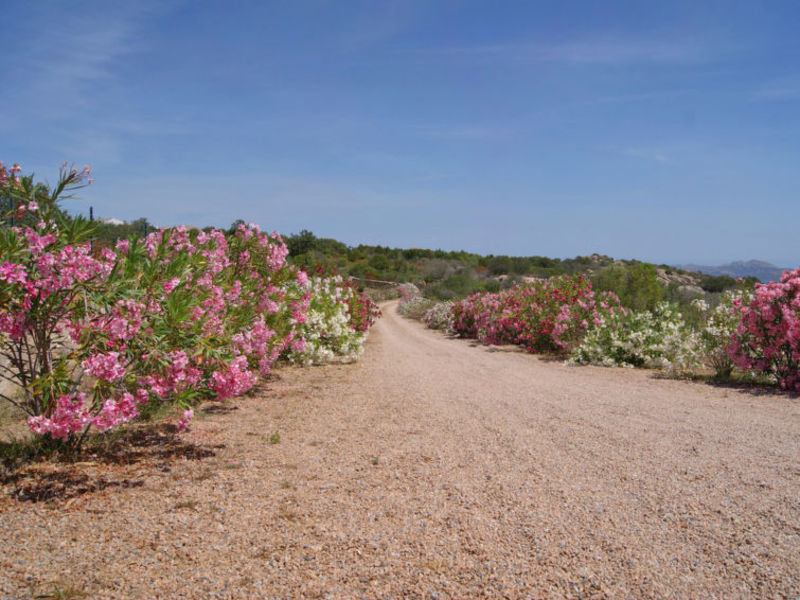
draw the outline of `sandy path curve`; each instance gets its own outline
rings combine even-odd
[[[15,598],[59,582],[86,591],[90,597],[193,598],[800,598],[800,402],[795,398],[657,378],[645,371],[571,367],[525,354],[447,338],[397,316],[394,304],[387,304],[359,364],[286,370],[257,397],[238,401],[235,410],[196,421],[188,438],[203,445],[224,444],[212,458],[182,461],[165,473],[142,473],[140,487],[86,496],[69,508],[13,505],[0,514],[0,537],[15,542],[15,552],[4,556],[0,569],[0,596]],[[281,433],[278,445],[267,441],[273,431]]]

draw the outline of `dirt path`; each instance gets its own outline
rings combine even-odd
[[[800,596],[800,403],[798,399],[654,378],[650,372],[576,367],[447,338],[397,316],[391,304],[372,333],[365,356],[357,365],[287,370],[258,397],[238,401],[235,409],[198,420],[186,438],[207,449],[223,443],[210,458],[177,461],[159,471],[130,466],[129,487],[75,496],[73,503],[5,504],[0,515],[0,537],[13,547],[0,560],[0,597],[19,598],[68,585],[96,598],[594,598],[779,598]],[[268,441],[278,430],[280,443]]]

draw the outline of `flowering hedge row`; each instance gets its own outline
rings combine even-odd
[[[18,165],[8,170],[0,164],[0,195],[13,201],[0,229],[0,378],[18,385],[20,396],[1,396],[29,414],[29,426],[37,433],[78,445],[91,429],[104,431],[135,418],[143,410],[166,404],[182,410],[178,425],[184,428],[198,399],[210,397],[221,399],[245,393],[283,355],[298,359],[308,353],[319,363],[321,346],[331,354],[355,353],[378,313],[374,305],[340,279],[319,281],[287,264],[287,248],[278,234],[262,232],[256,225],[241,225],[230,237],[218,230],[188,230],[182,227],[155,231],[142,240],[118,242],[115,249],[93,249],[89,240],[93,225],[82,218],[66,219],[57,207],[60,195],[88,184],[89,171],[63,167],[58,183],[51,191],[20,175]],[[337,336],[354,338],[343,345],[330,336],[329,320],[336,320]],[[8,226],[25,217],[32,225]],[[335,305],[334,313],[320,308]]]
[[[617,312],[625,312],[616,295],[610,292],[596,293],[592,291],[590,282],[580,275],[576,277],[565,276],[524,286],[516,286],[497,293],[479,292],[452,306],[453,331],[465,337],[475,338],[487,344],[517,344],[531,352],[550,352],[569,351],[579,344],[586,332],[592,325],[601,323],[603,319]]]
[[[757,284],[754,292],[726,292],[713,310],[704,301],[696,301],[695,308],[706,320],[702,327],[693,331],[674,307],[664,303],[652,311],[630,312],[623,308],[614,293],[596,294],[588,281],[580,277],[564,277],[513,288],[497,293],[477,293],[449,307],[437,304],[424,319],[430,328],[448,328],[455,333],[490,344],[517,344],[531,352],[567,353],[575,363],[689,370],[701,365],[711,368],[720,376],[729,376],[734,365],[742,370],[768,376],[785,388],[800,391],[800,269],[784,272],[780,282]]]

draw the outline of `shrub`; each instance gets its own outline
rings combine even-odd
[[[362,353],[368,329],[372,325],[379,314],[377,306],[351,286],[340,276],[324,278],[312,278],[308,284],[311,296],[307,318],[298,328],[298,335],[304,342],[295,344],[290,355],[290,360],[307,365],[327,363],[337,358],[347,362],[356,360]]]
[[[453,326],[452,306],[456,303],[449,301],[444,302],[438,302],[425,313],[422,319],[426,326],[431,329],[435,329],[451,331]]]
[[[613,291],[618,295],[623,306],[635,310],[653,309],[664,297],[664,291],[658,282],[656,269],[652,264],[635,262],[630,264],[612,264],[601,269],[593,279],[594,287],[598,290]]]
[[[420,320],[424,315],[435,303],[435,301],[424,298],[417,286],[411,283],[405,283],[396,287],[400,295],[400,301],[398,305],[398,310],[402,316],[416,320]]]
[[[399,312],[405,317],[415,320],[421,320],[426,313],[436,302],[433,300],[421,297],[417,297],[405,302],[401,302],[399,305]]]
[[[192,415],[191,407],[199,398],[236,396],[254,385],[259,375],[267,375],[279,355],[301,353],[305,347],[304,334],[311,304],[319,311],[332,293],[344,327],[362,338],[378,313],[372,303],[339,280],[333,290],[310,287],[307,274],[287,264],[287,248],[278,234],[265,234],[256,226],[239,223],[228,237],[220,230],[197,231],[180,227],[155,231],[143,239],[119,240],[115,251],[105,248],[94,251],[88,241],[93,226],[82,218],[68,218],[56,207],[61,194],[88,184],[89,171],[63,168],[57,185],[48,196],[30,177],[19,177],[16,166],[10,173],[0,165],[0,194],[13,200],[0,225],[0,360],[0,377],[19,385],[23,398],[1,397],[28,413],[31,430],[78,447],[91,429],[106,431],[163,405],[175,406],[181,416],[178,425],[183,428]],[[10,226],[10,219],[35,214],[34,226]],[[334,335],[325,340],[336,352],[352,350]]]
[[[735,364],[728,351],[741,319],[740,311],[735,308],[743,303],[747,303],[752,299],[752,295],[745,291],[738,290],[734,291],[729,290],[722,293],[716,307],[712,308],[703,300],[693,300],[692,305],[704,319],[704,324],[698,331],[698,348],[700,362],[706,366],[713,369],[718,378],[729,378]]]
[[[754,295],[748,302],[746,298],[733,300],[733,305],[742,317],[727,351],[736,365],[743,370],[756,370],[775,377],[782,388],[800,391],[800,268],[783,272],[779,283],[756,284]]]
[[[667,303],[660,303],[651,311],[625,312],[617,311],[608,315],[588,332],[581,344],[574,350],[571,361],[578,364],[594,364],[608,366],[642,367],[684,370],[696,363],[695,354],[695,339],[686,326],[679,312],[672,306]]]
[[[442,281],[427,287],[425,291],[426,296],[442,300],[457,298],[462,298],[481,289],[482,285],[474,276],[474,272],[471,270],[464,269]]]
[[[420,298],[422,295],[419,289],[415,284],[411,283],[404,283],[397,286],[397,290],[400,296],[400,304],[407,302],[413,299]]]
[[[454,305],[452,309],[454,331],[462,336],[475,338],[487,344],[518,344],[530,352],[568,352],[579,343],[592,324],[601,322],[604,315],[622,311],[617,298],[613,293],[594,294],[590,282],[581,276],[572,277],[564,276],[559,278],[522,285],[517,285],[497,293],[477,293]]]

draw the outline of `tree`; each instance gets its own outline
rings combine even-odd
[[[292,234],[286,237],[285,242],[289,251],[289,256],[294,257],[303,254],[309,253],[315,250],[317,246],[317,238],[311,231],[304,229],[297,234]]]
[[[659,301],[663,299],[664,291],[658,282],[656,269],[652,264],[635,262],[630,264],[613,264],[603,268],[593,279],[593,286],[598,291],[612,291],[618,295],[623,306],[636,310],[653,309]]]

